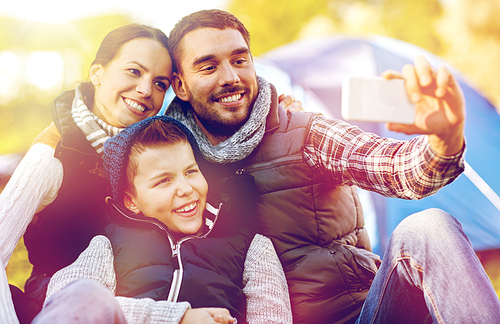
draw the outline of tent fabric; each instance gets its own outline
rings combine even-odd
[[[257,70],[259,75],[268,68],[277,69],[287,73],[291,84],[288,89],[302,89],[303,93],[319,102],[323,106],[315,110],[325,109],[327,116],[340,118],[341,90],[342,78],[346,75],[379,75],[386,69],[401,70],[404,65],[412,62],[417,55],[424,55],[434,67],[441,65],[447,66],[457,78],[463,90],[466,101],[467,117],[465,130],[467,147],[465,157],[467,164],[466,172],[453,182],[432,196],[416,201],[388,198],[373,193],[369,194],[370,202],[362,204],[366,212],[371,213],[371,206],[376,216],[376,237],[371,238],[376,242],[375,251],[380,254],[384,249],[389,236],[400,221],[409,215],[427,208],[440,208],[455,216],[461,223],[473,246],[476,251],[500,248],[500,213],[499,207],[500,179],[500,116],[493,105],[456,70],[440,58],[416,46],[390,38],[377,36],[364,38],[336,36],[295,42],[279,47],[260,56]],[[362,123],[354,123],[365,130],[387,137],[406,139],[408,136],[386,130],[383,123]],[[308,111],[307,101],[302,105]]]

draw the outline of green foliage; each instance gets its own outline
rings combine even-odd
[[[12,256],[6,268],[7,275],[9,284],[14,285],[24,291],[24,286],[26,281],[29,277],[31,273],[33,267],[30,263],[28,259],[28,254],[22,238],[21,239],[16,247]]]
[[[89,67],[94,58],[98,48],[105,35],[114,28],[130,23],[130,19],[122,15],[106,15],[72,22],[60,25],[37,22],[29,22],[0,16],[0,52],[6,50],[21,53],[28,53],[32,51],[62,51],[71,50],[77,54],[77,60],[81,62],[81,79],[67,80],[63,88],[51,92],[42,90],[24,83],[20,88],[20,92],[15,99],[7,103],[0,103],[0,155],[12,152],[23,152],[27,150],[32,142],[41,130],[48,126],[52,119],[50,110],[51,102],[58,93],[73,87],[79,82],[87,79]]]
[[[22,100],[12,104],[7,107],[0,106],[0,154],[5,154],[13,152],[22,152],[27,150],[36,137],[52,120],[50,109],[50,104],[43,105],[33,100],[27,101]]]
[[[443,10],[438,0],[405,1],[393,0],[313,0],[309,1],[293,0],[277,0],[272,2],[264,0],[251,1],[239,0],[232,0],[229,5],[229,11],[236,15],[245,25],[249,29],[252,39],[252,51],[255,56],[273,48],[296,40],[302,36],[310,37],[310,34],[302,35],[301,31],[319,17],[329,20],[330,28],[329,33],[358,34],[367,34],[378,33],[413,43],[437,53],[441,52],[442,48],[441,41],[434,27],[435,21],[440,18]]]
[[[235,15],[245,24],[251,35],[252,53],[258,55],[277,46],[285,44],[298,38],[298,36],[303,26],[315,16],[319,14],[326,13],[328,0],[312,0],[308,1],[298,0],[277,0],[273,1],[261,0],[250,1],[244,0],[232,0],[229,5],[229,11]]]

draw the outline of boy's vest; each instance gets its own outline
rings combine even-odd
[[[177,301],[188,301],[192,307],[223,307],[229,309],[230,313],[238,319],[238,323],[245,323],[246,309],[246,298],[243,292],[242,274],[247,251],[253,236],[250,229],[242,223],[238,223],[240,217],[247,217],[242,213],[236,214],[224,212],[224,204],[212,230],[205,238],[195,237],[180,243],[178,250],[182,260],[182,283]],[[112,218],[118,221],[107,226],[105,232],[113,247],[115,268],[117,279],[116,295],[137,298],[151,298],[158,301],[167,300],[171,288],[174,270],[179,268],[177,257],[172,257],[173,250],[169,242],[165,226],[154,219],[148,219],[141,221],[134,220],[135,214],[126,219],[123,215],[130,214],[124,207],[111,208]]]

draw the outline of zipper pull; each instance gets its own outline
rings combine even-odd
[[[236,174],[240,175],[245,173],[246,170],[243,168],[239,169],[236,171]]]
[[[177,256],[178,256],[179,249],[180,245],[178,244],[176,244],[172,251],[172,258],[173,268],[174,270],[178,270],[180,268]]]

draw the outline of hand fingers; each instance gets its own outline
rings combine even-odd
[[[386,125],[385,125],[387,129],[396,132],[403,133],[409,135],[415,134],[421,132],[414,124],[408,124],[390,123],[386,123]]]
[[[417,76],[420,86],[425,87],[430,85],[434,79],[436,74],[434,70],[430,64],[427,59],[426,59],[422,56],[417,56],[414,61],[415,68]]]
[[[410,64],[408,64],[403,67],[402,71],[402,75],[405,80],[405,86],[410,102],[416,103],[420,101],[421,97],[421,90],[418,79],[416,74],[416,70],[414,66]]]
[[[304,110],[300,101],[295,101],[290,104],[290,105],[286,107],[286,110],[293,111],[304,111]]]
[[[229,324],[234,323],[235,319],[231,316],[229,310],[228,310],[224,308],[207,308],[206,310],[211,314],[215,322],[223,324]]]
[[[234,323],[235,319],[230,315],[229,314],[225,314],[217,313],[213,318],[215,322],[223,324],[229,324]]]
[[[387,70],[383,72],[381,76],[386,79],[402,79],[401,73],[399,71],[393,70]]]
[[[280,95],[279,100],[280,104],[284,107],[286,107],[295,101],[295,99],[293,95]]]

